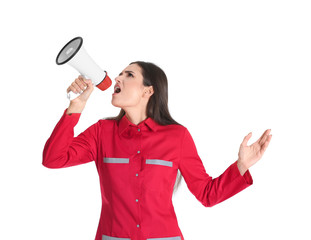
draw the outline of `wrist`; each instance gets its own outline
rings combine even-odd
[[[237,161],[237,166],[239,170],[241,175],[243,176],[244,174],[248,169],[241,161],[239,158]]]
[[[83,110],[85,106],[85,104],[72,103],[72,101],[67,109],[66,114],[71,115],[69,114],[76,113],[82,113]]]

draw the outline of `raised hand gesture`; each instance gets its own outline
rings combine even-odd
[[[269,135],[271,131],[271,129],[267,129],[259,139],[251,145],[247,147],[247,142],[248,142],[252,135],[252,133],[249,133],[244,139],[240,146],[238,157],[237,165],[240,171],[241,175],[242,175],[253,165],[258,161],[260,160],[268,146],[273,135]]]

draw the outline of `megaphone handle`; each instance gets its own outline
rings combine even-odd
[[[70,101],[78,97],[79,95],[80,97],[80,93],[75,93],[71,91],[67,93],[67,97]]]
[[[78,97],[79,95],[80,97],[80,93],[75,93],[71,91],[67,93],[67,97],[70,101]],[[86,78],[86,76],[81,73],[80,73],[82,77],[83,75],[83,78]]]

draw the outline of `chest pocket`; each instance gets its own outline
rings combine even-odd
[[[129,163],[129,158],[106,158],[105,156],[104,161],[104,163]]]
[[[113,158],[105,157],[103,160],[103,172],[102,176],[103,176],[105,182],[109,182],[112,189],[113,188],[119,188],[125,184],[128,183],[129,179],[128,180],[129,174],[129,158]]]
[[[144,171],[145,169],[144,178],[144,186],[147,191],[150,190],[159,192],[160,191],[164,189],[168,189],[173,187],[176,179],[177,169],[176,163],[172,161],[159,159],[146,159],[145,162],[145,166]]]
[[[173,167],[173,162],[164,160],[154,159],[147,159],[146,162],[146,164],[160,165],[162,166]]]

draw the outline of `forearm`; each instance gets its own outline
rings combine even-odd
[[[233,196],[249,186],[252,185],[253,180],[250,174],[247,170],[244,173],[244,168],[241,164],[242,172],[238,167],[237,161],[227,168],[223,174],[216,178],[214,178],[206,189],[208,193],[207,194],[208,203],[212,206],[221,202]]]
[[[64,113],[62,117],[55,127],[50,137],[47,141],[44,148],[43,153],[43,165],[50,168],[60,168],[65,166],[70,156],[68,153],[68,149],[74,137],[74,127],[78,121],[78,116],[70,116],[70,117],[65,114]]]

